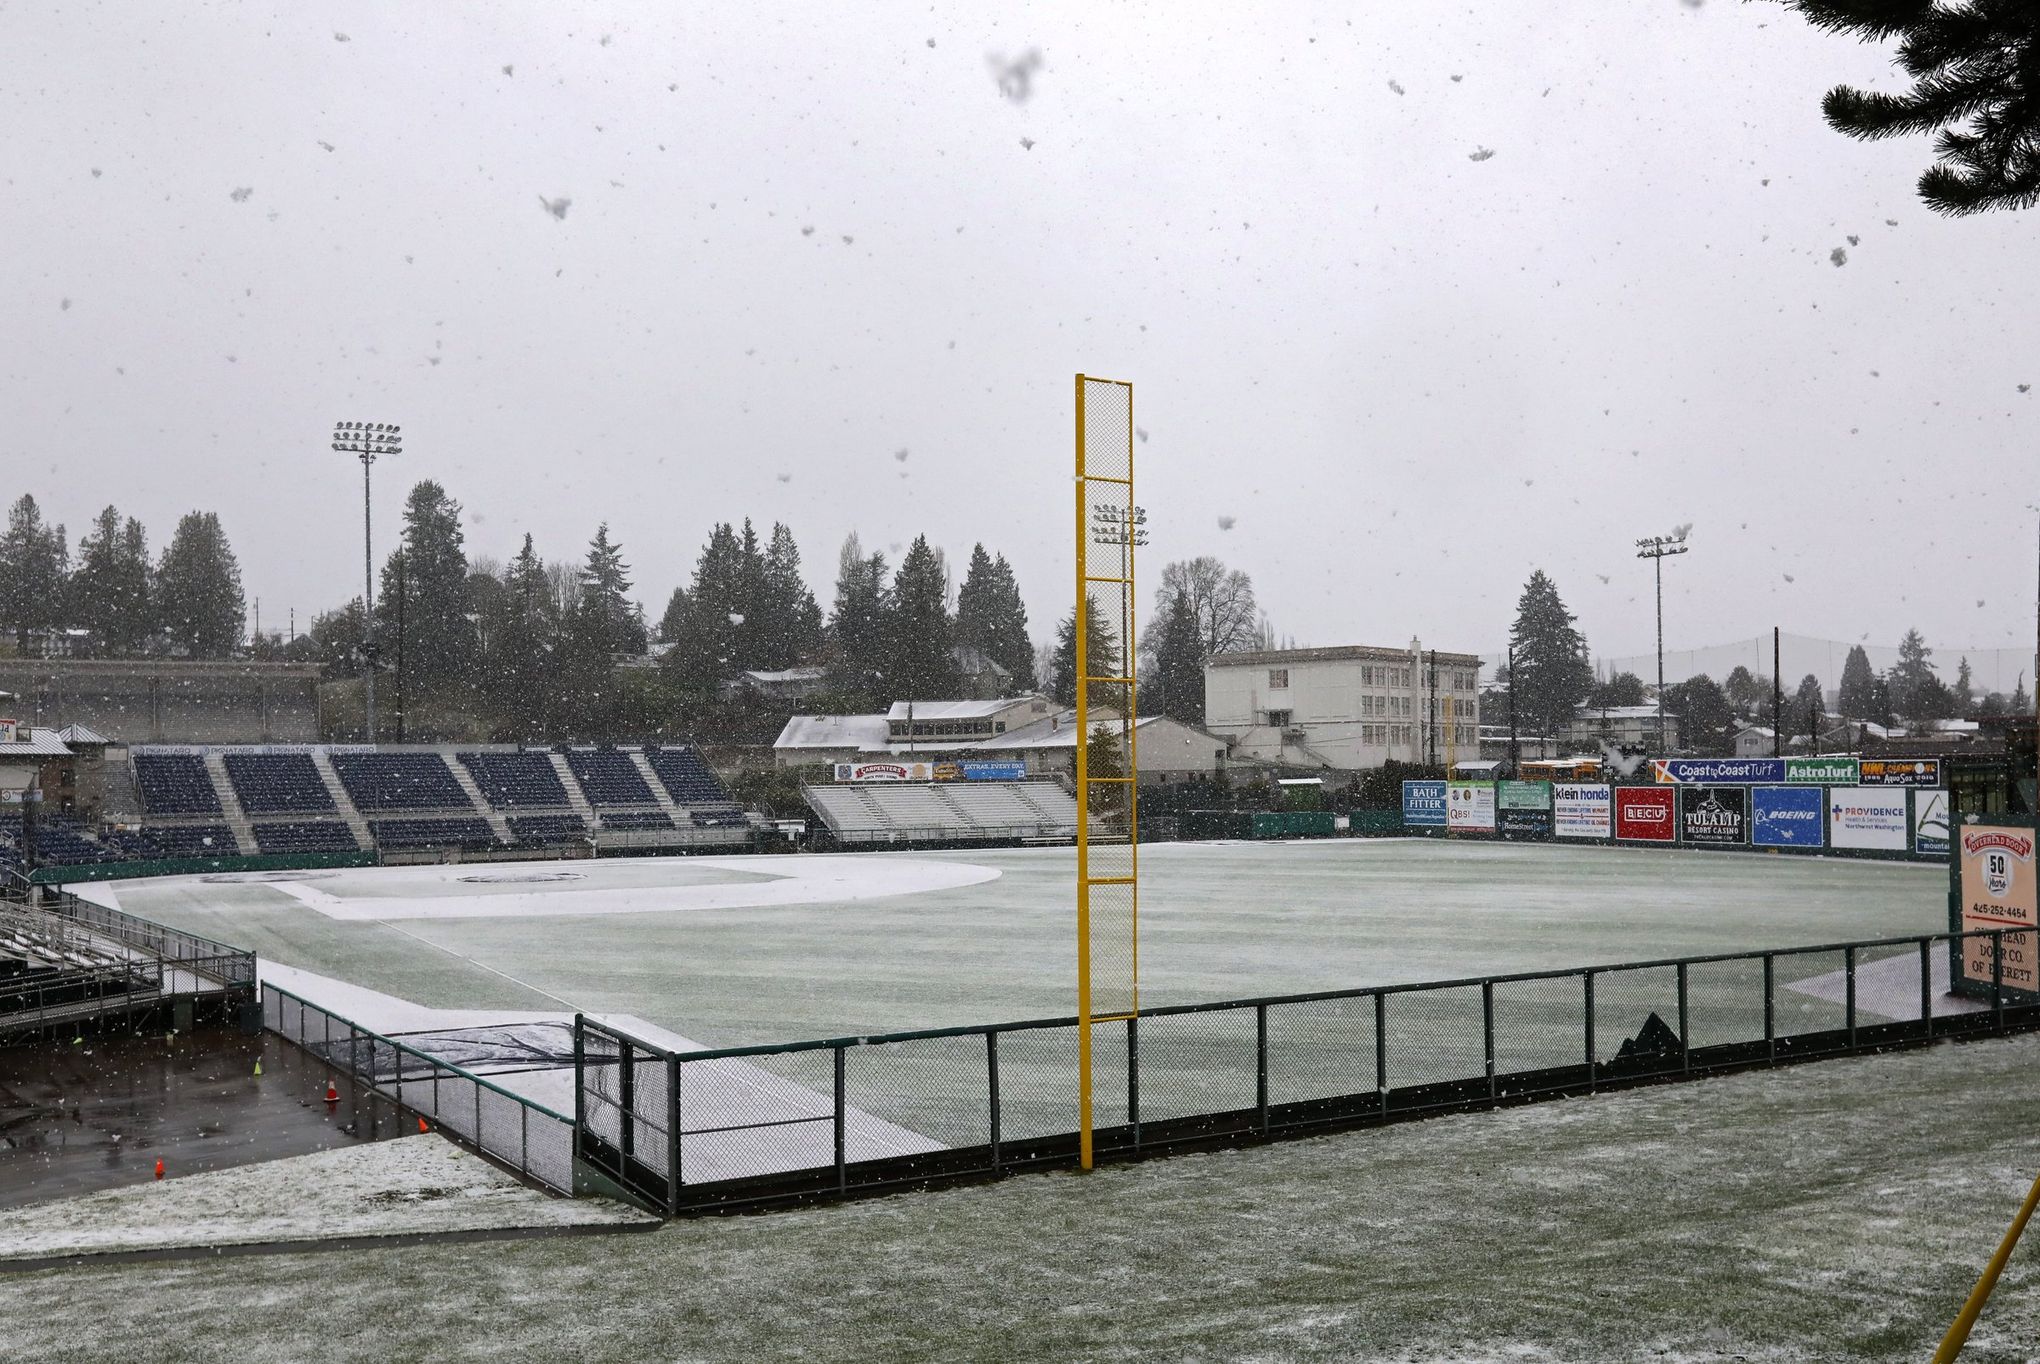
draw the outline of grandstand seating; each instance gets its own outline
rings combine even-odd
[[[625,805],[653,805],[655,796],[628,755],[614,749],[590,749],[570,748],[564,753],[569,768],[591,805],[598,807]]]
[[[900,839],[950,841],[1060,839],[1076,837],[1077,813],[1074,799],[1053,781],[1014,782],[894,783],[805,787],[807,801],[840,842],[882,842]]]
[[[86,865],[121,860],[121,853],[87,837],[75,823],[60,816],[45,815],[38,818],[36,828],[36,859],[40,865]],[[6,861],[17,864],[21,861],[22,823],[19,816],[0,817],[0,852],[7,854]]]
[[[463,752],[455,755],[470,774],[488,805],[499,810],[539,807],[563,807],[569,803],[567,793],[547,755],[541,752],[494,753],[485,752]]]
[[[330,761],[354,804],[365,813],[390,810],[473,809],[472,803],[440,754],[429,752],[334,753]]]
[[[311,758],[305,754],[247,754],[227,753],[224,758],[224,765],[243,810],[251,815],[298,813],[334,814],[335,810],[333,799]]]
[[[145,812],[152,815],[221,814],[221,807],[203,759],[197,755],[137,753],[133,761],[138,791]]]
[[[691,746],[646,748],[646,759],[675,803],[684,806],[730,806],[734,803],[718,778]]]
[[[224,825],[149,826],[144,832],[163,857],[180,858],[236,857],[240,855],[237,843],[230,829]]]
[[[500,847],[486,820],[478,817],[444,818],[378,819],[369,821],[372,836],[377,846],[386,849],[415,849],[454,846],[471,849]]]
[[[253,830],[260,852],[267,855],[284,855],[301,853],[358,852],[359,847],[351,830],[346,824],[332,820],[256,823]]]
[[[748,822],[741,811],[733,809],[725,810],[701,810],[697,809],[689,812],[690,821],[697,827],[746,827]]]
[[[598,813],[599,826],[605,830],[628,831],[660,830],[669,831],[674,828],[672,821],[662,810],[603,810]]]
[[[587,826],[578,814],[545,814],[540,815],[511,815],[507,821],[515,843],[519,845],[549,845],[586,837]]]
[[[147,860],[160,859],[169,855],[147,833],[137,829],[105,828],[100,835],[100,841],[118,854],[120,860]]]

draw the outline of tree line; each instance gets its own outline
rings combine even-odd
[[[6,530],[0,537],[0,623],[13,635],[17,654],[27,656],[57,647],[63,652],[106,655],[171,654],[203,659],[228,657],[240,648],[245,633],[246,607],[239,566],[216,513],[195,511],[182,516],[161,556],[151,559],[144,525],[109,505],[98,514],[73,551],[65,525],[47,523],[33,495],[24,494],[10,507]]]

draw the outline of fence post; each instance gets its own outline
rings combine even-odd
[[[1856,947],[1852,944],[1845,948],[1845,1021],[1848,1049],[1853,1053],[1857,1048],[1857,958]]]
[[[988,1132],[993,1171],[997,1172],[1001,1166],[1000,1099],[998,1045],[998,1032],[989,1028],[986,1032],[989,1117]]]
[[[1138,1016],[1127,1018],[1127,1033],[1126,1037],[1128,1065],[1127,1113],[1132,1136],[1133,1149],[1137,1152],[1140,1148],[1141,1132],[1139,1102]]]
[[[1932,961],[1931,938],[1923,937],[1919,940],[1920,1000],[1920,1014],[1923,1036],[1931,1038],[1933,1029],[1931,969]]]
[[[529,1104],[519,1102],[520,1120],[520,1148],[519,1171],[525,1174],[530,1175],[528,1146],[529,1126]]]
[[[1589,1091],[1597,1088],[1595,1008],[1595,971],[1589,970],[1583,972],[1583,984],[1585,1058]]]
[[[682,1180],[683,1109],[682,1098],[682,1069],[679,1057],[676,1053],[666,1058],[669,1107],[667,1118],[668,1132],[668,1216],[678,1215]]]
[[[1381,1114],[1386,1115],[1389,1105],[1389,1088],[1386,1070],[1385,994],[1378,990],[1374,993],[1375,1033],[1375,1079]]]
[[[838,1192],[847,1191],[847,1177],[845,1152],[845,1047],[839,1043],[833,1050],[834,1068],[834,1101],[833,1124],[834,1159]]]
[[[1691,1073],[1691,1056],[1689,994],[1689,964],[1682,960],[1677,964],[1677,999],[1679,1019],[1679,1036],[1681,1049],[1682,1073]]]
[[[1491,1100],[1497,1097],[1496,1062],[1496,1040],[1495,1036],[1493,984],[1492,980],[1483,980],[1482,985],[1482,997],[1484,1032],[1484,1056],[1488,1095]]]
[[[580,1138],[586,1122],[584,1097],[585,1079],[585,1026],[584,1015],[577,1011],[574,1016],[574,1038],[573,1053],[574,1075],[573,1139],[574,1155],[579,1156],[581,1149]],[[436,1063],[433,1070],[434,1110],[437,1117],[437,1090],[438,1068]]]
[[[1991,931],[1993,954],[1992,983],[1993,989],[1993,1018],[1995,1030],[2001,1035],[2005,1030],[2004,1000],[2002,986],[2003,966],[2004,930],[2000,928]]]
[[[1764,1025],[1768,1061],[1776,1062],[1776,1033],[1775,1029],[1774,992],[1775,959],[1773,954],[1766,952],[1763,956]]]
[[[632,1042],[627,1038],[618,1038],[618,1099],[621,1115],[619,1138],[621,1157],[626,1161],[633,1157],[635,1150],[636,1089],[635,1082],[635,1061]]]
[[[474,1097],[474,1141],[478,1147],[484,1147],[482,1124],[482,1109],[481,1096],[483,1087],[478,1077],[471,1081],[471,1087]]]
[[[1257,1121],[1262,1136],[1267,1137],[1271,1130],[1269,1103],[1267,1004],[1256,1005],[1257,1044]]]

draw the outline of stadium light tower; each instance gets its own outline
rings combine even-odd
[[[1686,539],[1690,527],[1680,527],[1671,536],[1654,536],[1637,540],[1638,557],[1653,560],[1656,582],[1657,737],[1659,757],[1670,757],[1665,741],[1662,586],[1662,563],[1664,558],[1689,552]]]
[[[399,454],[401,447],[400,427],[392,424],[360,422],[338,422],[334,429],[332,447],[334,451],[354,454],[360,459],[364,473],[364,639],[362,645],[365,685],[366,741],[372,745],[376,740],[375,681],[377,654],[373,608],[373,584],[370,493],[372,465],[378,456]]]

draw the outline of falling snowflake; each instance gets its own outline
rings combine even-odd
[[[328,152],[333,152],[335,148],[334,144],[321,140],[316,144]]]
[[[790,483],[792,475],[786,472],[782,472],[777,475],[777,480],[783,484]]]
[[[1451,82],[1458,83],[1462,82],[1464,78],[1463,74],[1454,74],[1450,76]]]
[[[1860,240],[1858,235],[1850,234],[1846,239],[1848,244],[1853,247],[1858,245]]]
[[[332,35],[336,42],[345,43],[351,41],[350,35],[343,32],[336,32]]]
[[[94,178],[101,178],[103,174],[102,168],[93,167],[90,172]]]
[[[854,244],[854,236],[846,234],[841,236],[841,240],[843,244],[848,245]]]
[[[812,236],[816,229],[811,225],[807,226],[803,226],[800,230],[803,236]]]
[[[1838,268],[1846,264],[1848,257],[1845,249],[1838,246],[1832,250],[1829,257],[1831,264]]]
[[[1492,158],[1495,154],[1494,150],[1484,147],[1477,147],[1475,151],[1469,153],[1468,160],[1476,162],[1483,162]]]
[[[926,46],[931,49],[935,48],[936,44],[936,40],[931,37],[926,40]]]
[[[1788,573],[1782,575],[1785,582],[1789,584],[1796,582],[1794,575]]]
[[[571,205],[572,199],[564,196],[550,200],[541,194],[538,199],[543,209],[559,220],[564,220]]]
[[[909,450],[906,448],[901,448],[895,452],[894,457],[898,462],[904,463],[909,457]]]
[[[1142,443],[1146,443],[1149,438],[1147,431],[1143,428],[1136,427],[1136,434],[1138,438]]]
[[[744,614],[740,612],[731,612],[728,616],[729,621],[732,625],[741,626],[745,620]]]
[[[1611,575],[1601,574],[1594,575],[1605,585],[1611,583]]]
[[[237,187],[230,192],[230,198],[233,202],[240,203],[245,202],[251,197],[253,192],[252,187]]]
[[[1394,93],[1400,96],[1406,93],[1404,87],[1395,79],[1388,80],[1388,88]]]
[[[2026,393],[2030,391],[2031,383],[2022,383],[2017,386],[2019,392]]]
[[[514,76],[514,64],[505,64],[501,69],[502,73],[506,76]]]
[[[1236,523],[1236,518],[1231,515],[1222,515],[1217,518],[1218,527],[1222,530],[1229,530],[1233,528]]]
[[[1688,522],[1675,526],[1673,530],[1673,538],[1680,540],[1685,539],[1691,532],[1694,523]]]
[[[995,76],[1000,93],[1013,102],[1024,103],[1031,97],[1033,76],[1042,64],[1042,56],[1038,49],[1030,49],[1017,59],[1010,62],[998,55],[988,56],[987,60]]]
[[[1024,137],[1019,141],[1025,150],[1031,150],[1035,144],[1034,139]]]
[[[1898,225],[1898,220],[1888,218],[1884,220],[1886,225],[1894,227]]]

